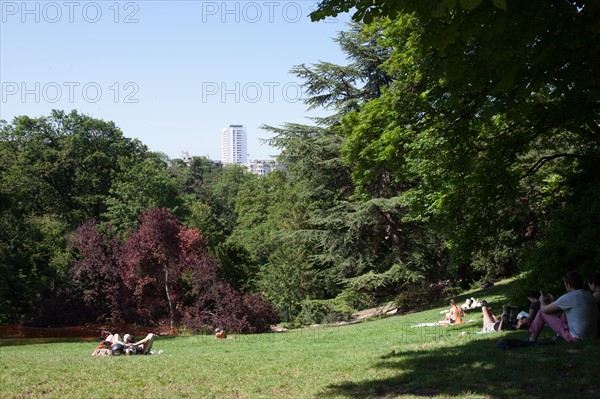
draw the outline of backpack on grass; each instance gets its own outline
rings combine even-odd
[[[505,338],[498,341],[497,342],[496,347],[500,349],[510,349],[518,347],[532,346],[536,345],[536,342],[532,341],[516,339],[509,338]]]

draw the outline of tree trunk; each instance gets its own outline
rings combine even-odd
[[[168,303],[169,307],[170,317],[170,327],[173,328],[174,320],[173,306],[172,303],[168,286],[169,276],[168,268],[165,268],[165,283],[164,285]]]

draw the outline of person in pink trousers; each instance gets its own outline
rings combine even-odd
[[[590,291],[584,289],[584,279],[577,271],[570,271],[564,275],[564,283],[567,293],[555,300],[552,295],[545,295],[540,291],[540,310],[531,324],[530,329],[531,335],[529,341],[536,341],[543,328],[546,324],[559,336],[569,343],[595,338],[597,330],[596,316],[597,308],[596,302]],[[555,313],[560,311],[564,312],[559,317]]]

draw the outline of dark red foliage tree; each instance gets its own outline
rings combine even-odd
[[[179,235],[182,263],[187,271],[192,295],[194,299],[186,314],[186,324],[197,329],[202,329],[206,327],[218,327],[231,332],[245,333],[262,332],[267,330],[270,325],[278,321],[274,306],[257,296],[244,295],[237,291],[228,283],[219,278],[216,258],[208,252],[208,242],[197,229],[187,229],[182,227]]]
[[[104,236],[100,231],[101,227],[93,220],[85,223],[78,228],[70,242],[71,247],[75,253],[76,260],[71,271],[73,280],[82,292],[84,301],[97,321],[119,321],[128,317],[131,304],[128,299],[131,295],[123,281],[123,271],[119,261],[121,246],[119,239],[109,232]],[[111,231],[109,226],[104,228]]]
[[[265,331],[278,320],[273,306],[257,296],[243,295],[226,282],[219,278],[216,258],[209,253],[207,240],[198,229],[189,229],[179,225],[177,218],[164,209],[151,209],[141,215],[139,229],[131,234],[122,247],[114,236],[101,234],[94,222],[85,223],[77,231],[73,246],[79,258],[73,270],[74,279],[84,293],[85,302],[99,312],[99,319],[110,317],[112,321],[137,321],[154,324],[167,320],[171,326],[181,322],[196,329],[203,330],[219,327],[231,332],[248,333]]]
[[[180,254],[181,269],[190,273],[194,280],[196,285],[196,289],[204,291],[213,284],[218,279],[216,258],[209,253],[208,248],[208,239],[201,234],[200,230],[194,228],[190,229],[182,226],[178,234]]]
[[[273,305],[256,295],[242,294],[234,289],[229,283],[219,281],[210,288],[194,305],[195,312],[192,325],[197,328],[207,326],[218,327],[227,331],[239,333],[258,333],[267,331],[271,325],[277,322],[279,318]]]
[[[133,297],[138,315],[148,322],[152,322],[168,317],[171,327],[175,324],[178,293],[175,286],[181,274],[179,258],[179,223],[176,217],[163,208],[155,208],[147,211],[141,215],[139,229],[130,236],[126,242],[122,254],[122,260],[125,267],[125,283],[133,292]]]
[[[256,294],[255,295],[245,294],[243,297],[243,304],[249,323],[249,332],[265,332],[269,330],[271,326],[277,323],[281,319],[275,308],[271,303],[263,299],[260,295]]]

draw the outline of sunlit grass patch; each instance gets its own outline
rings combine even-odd
[[[509,398],[598,398],[600,384],[597,375],[600,365],[600,341],[571,345],[561,342],[553,345],[502,350],[495,348],[496,340],[505,336],[527,338],[527,332],[478,335],[482,322],[479,310],[468,311],[467,319],[472,318],[474,322],[459,326],[412,328],[417,323],[437,321],[445,304],[441,303],[428,311],[379,319],[352,325],[320,327],[258,335],[232,335],[226,340],[216,340],[210,336],[182,336],[174,338],[157,338],[153,348],[164,351],[161,355],[95,358],[90,356],[96,344],[90,341],[36,344],[0,347],[0,390],[2,398],[307,398]],[[500,284],[486,299],[495,307],[502,307],[504,286]]]

